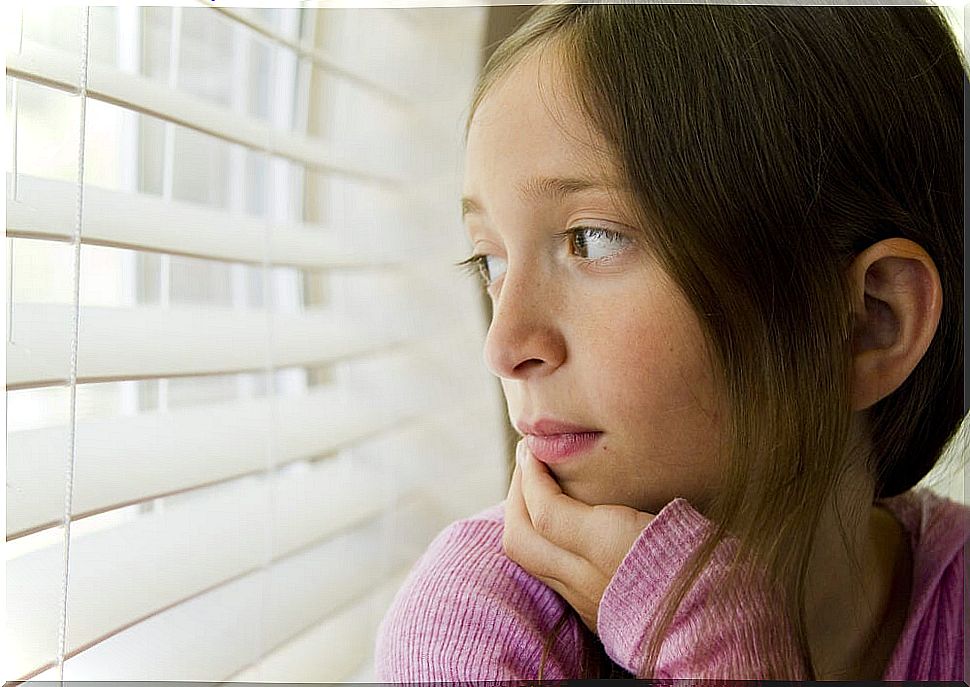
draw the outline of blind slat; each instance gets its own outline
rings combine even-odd
[[[397,187],[399,180],[393,170],[365,170],[335,156],[326,144],[320,139],[278,129],[257,120],[143,77],[133,75],[97,62],[90,62],[87,73],[87,97],[120,106],[189,128],[230,142],[237,143],[322,170]],[[67,52],[24,40],[21,53],[6,53],[6,72],[8,76],[29,80],[63,90],[76,92],[79,58]]]
[[[372,251],[356,253],[339,247],[340,240],[331,229],[304,225],[283,225],[247,215],[226,212],[186,202],[170,201],[148,194],[118,192],[86,185],[84,199],[84,225],[81,238],[83,243],[162,252],[218,260],[262,264],[264,259],[274,265],[292,266],[308,269],[372,266],[392,264],[392,260],[375,257]],[[72,240],[78,188],[72,183],[18,175],[18,199],[7,198],[7,235],[11,237],[42,238],[57,240]],[[8,187],[12,175],[7,173]]]
[[[326,311],[312,311],[302,315],[267,314],[261,311],[243,311],[226,308],[179,307],[170,309],[155,307],[121,308],[83,307],[80,313],[80,343],[78,353],[78,381],[82,382],[225,373],[265,369],[268,360],[276,367],[317,365],[405,344],[403,340],[377,327],[363,327]],[[71,318],[70,305],[14,303],[13,307],[14,343],[7,343],[7,390],[65,383],[69,375],[69,343],[71,339]]]

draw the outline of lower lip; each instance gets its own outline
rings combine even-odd
[[[602,432],[585,432],[548,435],[526,435],[526,443],[530,450],[537,459],[547,464],[560,463],[575,455],[589,451],[594,446],[601,436]]]

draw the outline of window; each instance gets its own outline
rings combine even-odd
[[[467,251],[457,212],[461,122],[478,68],[484,8],[346,10],[25,6],[7,31],[7,270],[7,678],[65,679],[367,681],[375,626],[413,560],[444,524],[499,501],[507,490],[501,391],[484,369],[479,348],[485,325],[476,286],[451,266]]]

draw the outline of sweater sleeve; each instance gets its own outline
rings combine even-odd
[[[678,608],[660,650],[656,677],[714,679],[806,679],[793,634],[778,614],[780,599],[771,595],[763,588],[746,587],[732,606],[730,617],[715,617],[707,600],[714,594],[732,552],[727,541],[717,545],[712,562],[707,565]],[[634,675],[643,667],[644,653],[664,596],[672,586],[684,564],[700,545],[711,523],[682,499],[676,499],[664,507],[643,531],[619,567],[604,593],[598,612],[597,630],[609,657]],[[767,675],[768,654],[775,654],[791,667],[791,674],[783,676]]]
[[[375,650],[375,675],[382,682],[449,682],[477,680],[536,680],[543,648],[561,615],[567,610],[565,603],[555,592],[531,576],[504,554],[501,544],[503,524],[500,514],[498,521],[475,518],[454,523],[439,534],[413,568],[392,603],[379,628]],[[544,667],[543,680],[578,676],[582,637],[574,613],[560,631]]]

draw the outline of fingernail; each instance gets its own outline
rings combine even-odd
[[[522,465],[525,459],[525,450],[526,452],[525,439],[519,441],[516,447],[516,460],[517,464]]]

